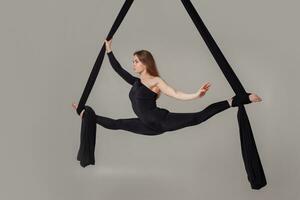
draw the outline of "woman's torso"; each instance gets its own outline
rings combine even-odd
[[[159,121],[166,115],[168,111],[165,109],[157,107],[156,101],[158,94],[144,84],[142,83],[141,79],[138,78],[133,85],[129,93],[129,97],[131,101],[132,107],[136,115],[145,123],[153,126],[158,125]]]

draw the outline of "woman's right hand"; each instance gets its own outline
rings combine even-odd
[[[109,41],[105,40],[106,47],[106,51],[107,53],[111,51],[112,51],[111,45],[112,41],[112,37]]]

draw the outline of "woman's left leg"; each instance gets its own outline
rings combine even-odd
[[[180,129],[185,127],[192,126],[202,123],[216,114],[221,112],[231,107],[228,101],[229,100],[225,100],[214,103],[213,103],[208,106],[204,109],[198,112],[190,113],[179,113],[169,112],[166,116],[161,122],[161,124],[163,131],[172,131]]]

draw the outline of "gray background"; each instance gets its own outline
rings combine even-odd
[[[255,199],[290,200],[299,199],[300,168],[299,149],[299,93],[299,22],[299,4],[295,1],[240,1],[236,0],[216,1],[209,0],[192,1],[219,46],[248,92],[257,92],[264,101],[246,107],[268,183],[263,189],[257,191],[250,189],[241,155],[238,127],[236,116],[237,108],[228,109],[200,125],[186,128],[154,137],[143,136],[120,130],[109,130],[97,125],[96,165],[82,169],[76,159],[79,142],[81,119],[71,108],[71,102],[78,102],[100,48],[124,1],[120,0],[82,1],[60,0],[46,1],[30,0],[26,1],[1,1],[0,13],[1,29],[0,46],[1,82],[1,127],[0,150],[1,154],[0,181],[0,199],[63,200],[69,199],[134,200],[198,199],[213,200],[217,199],[246,200]],[[194,92],[208,80],[212,85],[209,92],[201,99],[189,101],[180,101],[162,94],[157,105],[175,112],[194,112],[202,109],[211,103],[233,96],[233,92],[179,0],[136,0],[132,6],[124,21],[114,37],[112,47],[120,63],[132,74],[131,60],[133,51],[140,49],[150,50],[155,57],[161,76],[173,87],[185,92]],[[130,86],[113,71],[106,56],[99,75],[87,103],[95,109],[99,115],[115,118],[135,117],[128,96]]]

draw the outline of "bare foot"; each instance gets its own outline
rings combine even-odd
[[[260,97],[256,94],[255,93],[251,93],[249,96],[249,100],[252,102],[258,102],[262,101],[261,97]]]
[[[72,103],[72,107],[75,111],[76,112],[78,106],[76,105],[78,104]],[[81,119],[82,117],[82,116],[85,110],[83,109],[81,113],[80,112]]]
[[[262,101],[261,96],[260,98],[257,94],[253,93],[250,93],[250,95],[248,97],[252,104],[252,102],[258,102]],[[230,106],[232,106],[232,99],[234,98],[231,98],[227,100]]]

